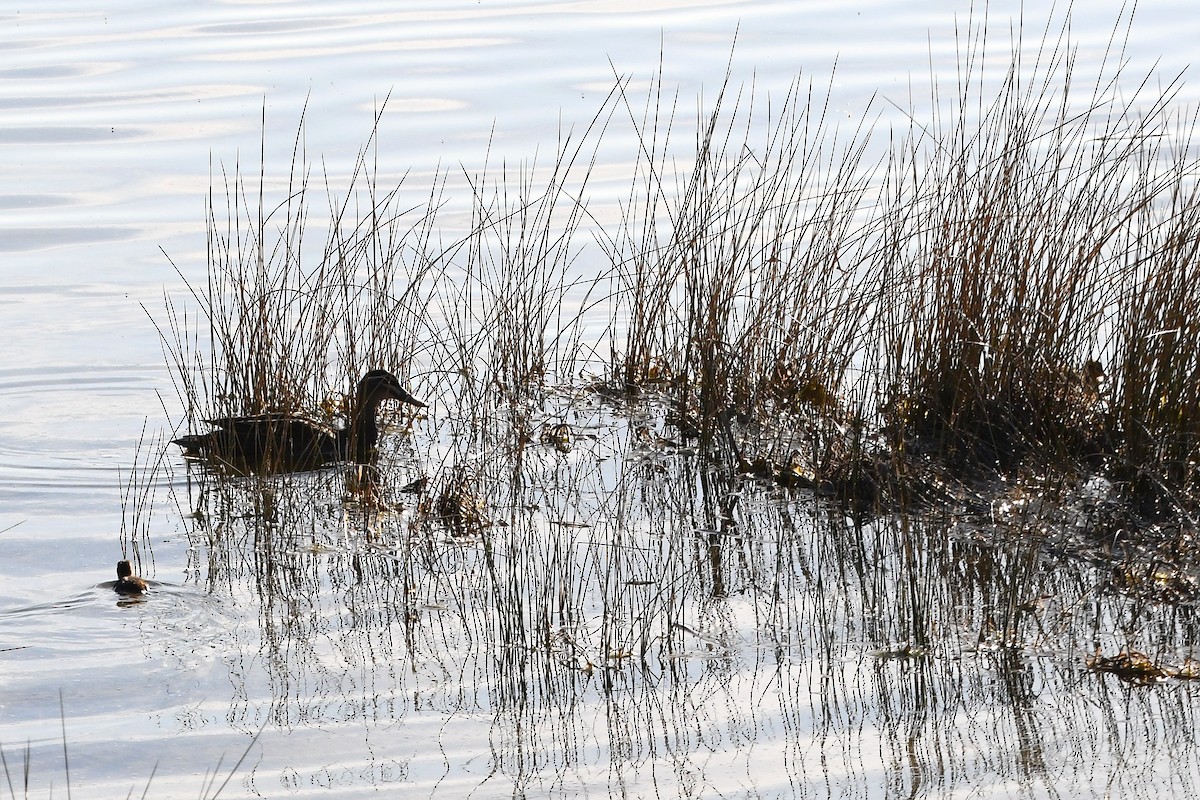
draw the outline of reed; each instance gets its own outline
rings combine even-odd
[[[1069,475],[1100,471],[1135,497],[1170,498],[1177,511],[1194,483],[1194,332],[1195,288],[1188,269],[1194,250],[1195,162],[1188,149],[1195,119],[1173,111],[1178,77],[1152,95],[1144,78],[1129,92],[1116,45],[1092,83],[1080,80],[1066,32],[1047,31],[1031,57],[1018,30],[1006,70],[997,84],[984,68],[983,36],[970,35],[952,92],[931,87],[928,122],[910,107],[908,130],[893,128],[879,156],[874,125],[843,132],[829,129],[827,95],[794,89],[758,124],[750,97],[724,86],[710,112],[699,116],[691,171],[666,176],[675,104],[656,99],[634,123],[640,137],[640,188],[608,249],[629,330],[613,372],[623,386],[662,387],[677,409],[695,414],[703,443],[756,474],[828,487],[846,496],[875,495],[884,484],[900,499],[930,459],[942,469],[980,479],[1053,471]]]
[[[497,398],[513,407],[600,364],[615,394],[654,393],[683,437],[696,437],[707,456],[736,470],[832,492],[869,511],[902,505],[931,469],[980,480],[1045,472],[1106,475],[1149,511],[1190,510],[1195,489],[1197,286],[1188,269],[1196,249],[1196,162],[1188,151],[1195,120],[1175,110],[1177,78],[1153,95],[1146,78],[1128,88],[1117,43],[1091,81],[1080,78],[1066,30],[1047,30],[1031,52],[1020,29],[999,79],[985,64],[984,24],[968,31],[959,72],[948,91],[934,82],[922,113],[915,102],[883,133],[883,104],[868,106],[849,129],[834,121],[830,90],[804,78],[768,104],[728,74],[710,107],[699,106],[688,145],[681,144],[679,103],[657,79],[640,103],[622,78],[582,132],[564,132],[549,166],[488,164],[458,180],[440,172],[422,203],[403,205],[404,185],[382,186],[374,132],[340,194],[323,175],[330,213],[327,241],[314,260],[308,243],[310,171],[299,134],[279,201],[269,200],[264,170],[254,183],[222,173],[224,208],[210,195],[207,285],[189,288],[200,316],[168,301],[164,340],[189,417],[320,408],[332,419],[339,403],[326,399],[370,366],[402,367],[477,427],[491,419]],[[616,221],[592,215],[587,198],[601,147],[624,124],[635,142],[631,185]],[[468,222],[445,232],[444,211],[460,184],[469,198]],[[594,318],[607,313],[608,329],[595,331]],[[578,242],[585,229],[598,247]]]
[[[900,309],[884,336],[895,430],[934,441],[939,451],[965,464],[1012,470],[1034,451],[1052,464],[1073,464],[1087,439],[1079,371],[1104,348],[1103,335],[1112,300],[1111,287],[1121,276],[1120,232],[1124,221],[1143,200],[1137,187],[1153,185],[1153,175],[1132,168],[1131,159],[1155,131],[1137,127],[1132,99],[1122,108],[1111,98],[1088,96],[1081,113],[1072,95],[1072,64],[1063,50],[1055,49],[1040,73],[1026,77],[1017,59],[977,122],[963,112],[981,90],[964,80],[947,130],[922,130],[922,138],[899,152],[892,196],[899,198],[905,228],[896,233],[903,244],[887,268],[901,275],[892,307]]]
[[[189,427],[195,428],[201,418],[279,412],[322,412],[327,419],[344,410],[357,379],[368,369],[383,366],[403,373],[411,358],[427,349],[431,336],[423,326],[434,284],[442,277],[426,254],[439,199],[436,183],[425,204],[401,208],[403,182],[389,191],[380,191],[372,154],[374,130],[339,193],[327,174],[324,178],[329,220],[323,245],[310,243],[309,219],[314,180],[303,148],[302,125],[295,139],[291,168],[277,200],[272,199],[261,145],[259,173],[251,183],[236,163],[231,174],[222,168],[207,201],[208,235],[206,282],[198,286],[176,267],[194,306],[182,307],[168,295],[164,323],[158,326]],[[223,203],[215,187],[223,187]]]
[[[754,644],[794,712],[832,740],[857,724],[867,681],[844,670],[870,656],[883,716],[941,742],[943,718],[916,715],[912,680],[934,680],[947,698],[974,684],[999,716],[970,735],[1028,730],[1028,666],[1002,663],[1026,652],[1078,653],[1095,647],[1097,671],[1123,664],[1099,652],[1151,652],[1156,664],[1190,664],[1191,616],[1145,621],[1145,600],[1186,607],[1195,601],[1185,524],[1174,537],[1149,523],[1168,515],[1190,525],[1197,512],[1198,310],[1195,118],[1172,110],[1178,83],[1127,93],[1121,70],[1081,82],[1068,41],[1049,36],[1030,65],[1019,37],[1000,80],[985,79],[982,51],[968,49],[952,91],[931,88],[929,120],[912,104],[884,135],[885,107],[872,105],[849,130],[835,125],[829,89],[801,79],[763,111],[755,92],[727,81],[684,138],[677,103],[658,80],[640,103],[622,80],[583,132],[564,134],[551,161],[439,174],[418,205],[380,176],[377,157],[361,153],[347,193],[326,190],[332,225],[309,261],[308,167],[299,143],[282,200],[270,200],[264,172],[249,192],[237,172],[226,182],[225,218],[210,197],[209,283],[192,291],[200,317],[169,303],[164,339],[189,416],[315,408],[367,366],[403,365],[435,407],[428,421],[389,452],[368,497],[332,471],[205,487],[188,532],[207,557],[210,592],[251,584],[258,594],[275,723],[295,724],[288,710],[312,701],[293,674],[335,675],[321,691],[348,692],[347,667],[362,674],[351,699],[371,721],[396,719],[384,698],[416,697],[410,672],[379,668],[408,659],[462,680],[451,710],[477,712],[484,693],[508,735],[541,736],[551,714],[566,721],[548,753],[573,740],[571,710],[585,689],[634,700],[632,713],[681,714],[652,691],[666,675],[685,688],[699,670],[717,676]],[[633,180],[614,223],[588,204],[600,146],[622,123],[634,132]],[[1011,702],[994,703],[992,672],[960,668],[967,648],[999,659]],[[1082,485],[1100,475],[1125,502],[1120,513],[1084,494]],[[1134,529],[1147,535],[1124,553],[1108,546]],[[1082,657],[1063,668],[1063,685],[1076,685]],[[628,723],[627,742],[642,742],[646,724]],[[446,212],[463,195],[466,212]]]
[[[1162,154],[1156,148],[1146,155],[1166,164],[1164,179],[1137,209],[1126,234],[1132,244],[1126,259],[1133,274],[1125,296],[1116,313],[1113,359],[1116,367],[1109,391],[1109,410],[1104,416],[1109,472],[1130,489],[1129,494],[1147,515],[1181,512],[1195,520],[1197,489],[1196,463],[1200,455],[1200,364],[1196,358],[1200,340],[1200,277],[1194,267],[1200,242],[1196,225],[1200,204],[1196,181],[1196,161],[1187,156],[1196,119],[1184,117],[1170,153]]]
[[[862,334],[861,315],[870,295],[854,268],[853,221],[872,177],[863,164],[870,132],[860,129],[844,147],[831,140],[828,94],[798,79],[780,105],[770,107],[765,125],[756,120],[753,94],[723,85],[710,113],[699,112],[690,171],[670,174],[670,139],[676,123],[674,102],[665,118],[660,97],[638,118],[628,97],[622,98],[641,145],[636,166],[640,190],[631,196],[616,234],[606,242],[606,253],[615,266],[615,303],[629,331],[612,368],[625,386],[664,385],[678,408],[695,414],[706,442],[714,441],[728,412],[751,417],[802,403],[831,412],[834,392],[843,385]]]
[[[1178,393],[1190,384],[1187,361],[1150,343],[1165,335],[1195,342],[1195,333],[1177,325],[1194,309],[1197,297],[1187,262],[1195,235],[1185,232],[1195,213],[1195,161],[1181,154],[1165,159],[1166,142],[1188,143],[1188,130],[1170,110],[1177,83],[1146,99],[1137,91],[1120,95],[1121,71],[1085,90],[1077,100],[1072,52],[1061,43],[1041,50],[1043,61],[1030,79],[1017,56],[978,123],[958,113],[945,129],[923,130],[933,140],[915,143],[900,153],[892,192],[902,206],[893,212],[907,221],[897,237],[902,244],[883,272],[899,278],[888,293],[895,315],[882,332],[886,363],[885,421],[897,451],[920,446],[952,466],[989,474],[1098,471],[1121,483],[1133,497],[1142,497],[1150,483],[1186,492],[1185,464],[1194,435],[1189,413],[1154,415],[1147,401],[1187,409],[1187,399],[1162,385],[1147,386],[1147,375],[1170,375]],[[983,91],[964,79],[954,106],[964,109]]]

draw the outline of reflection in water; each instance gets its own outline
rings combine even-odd
[[[197,475],[189,530],[196,583],[257,616],[257,638],[224,650],[234,687],[227,714],[230,724],[250,734],[268,714],[271,729],[290,737],[333,729],[345,732],[334,763],[320,749],[263,744],[269,762],[252,768],[254,786],[407,785],[452,794],[485,786],[508,793],[608,789],[612,793],[824,795],[823,787],[879,787],[884,797],[955,796],[965,788],[1004,784],[1032,796],[1066,796],[1103,790],[1136,794],[1157,771],[1195,788],[1193,684],[1179,680],[1140,685],[1088,667],[1091,654],[1138,650],[1163,663],[1184,663],[1198,634],[1191,612],[1113,590],[1109,571],[1084,550],[1063,548],[1029,526],[948,516],[889,516],[857,523],[812,493],[750,480],[687,451],[652,443],[584,397],[552,399],[542,411],[495,415],[487,438],[401,443],[372,471],[356,467],[265,478]],[[572,448],[527,435],[572,415]],[[470,495],[479,517],[468,527],[440,501],[453,492]],[[420,483],[417,453],[441,448],[443,464]]]

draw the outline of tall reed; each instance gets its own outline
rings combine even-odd
[[[667,117],[658,96],[638,118],[628,97],[622,97],[641,144],[636,165],[638,180],[616,234],[605,245],[615,266],[616,304],[627,320],[627,334],[615,368],[626,386],[666,382],[676,403],[697,412],[709,442],[727,411],[751,416],[799,401],[827,407],[845,379],[864,331],[861,320],[871,292],[862,290],[868,278],[856,271],[858,241],[853,238],[854,218],[873,175],[862,163],[871,135],[861,128],[840,146],[829,115],[828,94],[798,80],[778,106],[769,106],[765,126],[755,118],[753,91],[736,91],[726,78],[712,110],[697,117],[694,161],[686,172],[670,174],[670,138],[676,123],[674,102]]]
[[[437,182],[424,203],[402,208],[402,181],[389,191],[381,191],[372,153],[374,130],[340,191],[328,175],[322,176],[330,215],[324,245],[309,242],[313,178],[303,146],[303,126],[295,138],[291,168],[278,200],[272,199],[262,145],[258,178],[251,183],[236,163],[233,172],[220,171],[224,210],[215,185],[207,200],[208,232],[206,283],[197,286],[177,268],[198,311],[180,306],[174,298],[167,297],[166,325],[159,328],[191,425],[200,417],[310,410],[337,391],[349,397],[358,378],[368,369],[383,366],[403,373],[413,355],[429,349],[428,304],[442,275],[427,256],[439,199]]]
[[[831,92],[801,78],[764,108],[756,89],[736,86],[729,71],[712,104],[698,108],[691,141],[681,145],[679,101],[657,80],[639,105],[622,77],[583,131],[563,133],[550,166],[501,164],[463,173],[469,220],[447,236],[442,214],[459,183],[439,172],[423,201],[405,206],[403,183],[382,189],[374,134],[340,193],[324,175],[330,218],[326,243],[314,260],[308,245],[310,171],[299,135],[281,200],[271,203],[263,170],[255,186],[224,172],[225,214],[210,195],[208,285],[191,288],[208,333],[169,301],[167,347],[188,408],[216,415],[311,407],[334,387],[347,391],[366,366],[413,367],[428,388],[481,424],[494,397],[514,402],[574,376],[607,344],[607,372],[622,388],[659,390],[686,432],[697,434],[710,457],[869,496],[932,461],[974,477],[1037,471],[1101,471],[1155,507],[1182,506],[1193,488],[1198,400],[1195,318],[1200,298],[1190,267],[1196,248],[1196,163],[1189,150],[1195,119],[1173,111],[1179,80],[1152,94],[1148,78],[1128,89],[1117,39],[1094,77],[1083,80],[1066,30],[1047,30],[1032,50],[1018,28],[999,78],[990,64],[985,21],[968,29],[953,90],[931,87],[927,117],[915,101],[898,116],[874,102],[846,129],[832,110]],[[593,216],[588,197],[602,142],[619,132],[628,123],[635,147],[629,189],[615,221]],[[592,317],[606,313],[611,325],[597,334]],[[586,229],[599,248],[579,241]]]

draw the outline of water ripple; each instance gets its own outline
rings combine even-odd
[[[165,367],[116,365],[110,366],[78,365],[48,368],[0,370],[0,502],[8,513],[26,513],[50,502],[61,502],[63,495],[94,494],[100,491],[109,502],[117,493],[121,483],[118,473],[128,475],[132,468],[137,442],[149,413],[158,405],[155,392],[163,384]],[[152,435],[159,420],[154,420],[147,430]]]

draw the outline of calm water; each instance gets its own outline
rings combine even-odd
[[[0,211],[0,547],[0,739],[12,774],[28,741],[35,797],[63,793],[62,724],[70,750],[70,782],[78,797],[139,794],[156,768],[150,796],[199,795],[207,773],[226,774],[263,728],[223,796],[349,796],[399,787],[412,796],[1079,796],[1197,790],[1200,774],[1192,739],[1198,698],[1186,682],[1131,688],[1083,672],[1081,652],[977,656],[971,637],[949,630],[934,661],[880,658],[875,642],[905,643],[905,611],[811,555],[838,551],[840,539],[819,521],[800,521],[794,551],[765,534],[723,602],[696,602],[667,658],[653,669],[579,670],[580,654],[563,645],[539,662],[488,625],[487,566],[472,546],[434,546],[423,560],[365,557],[333,485],[298,487],[317,498],[318,522],[275,522],[277,574],[263,591],[261,530],[235,527],[211,539],[189,514],[199,503],[174,452],[144,531],[122,537],[122,491],[144,423],[152,436],[179,410],[153,322],[165,291],[182,297],[181,278],[204,281],[204,199],[223,169],[257,173],[261,144],[271,187],[285,181],[301,116],[308,163],[344,177],[387,98],[377,140],[380,183],[401,178],[419,196],[437,170],[549,160],[561,131],[588,124],[614,83],[614,70],[644,89],[659,66],[687,121],[700,97],[713,98],[730,64],[733,82],[777,97],[801,72],[833,88],[833,111],[850,127],[926,97],[929,70],[950,79],[956,66],[954,20],[950,12],[900,12],[898,3],[644,2],[430,3],[393,12],[371,3],[148,3],[107,13],[59,2],[52,11],[0,10]],[[604,609],[587,587],[603,584],[612,532],[603,524],[628,477],[613,455],[628,445],[591,400],[576,398],[565,415],[597,432],[594,447],[539,468],[582,490],[547,519],[587,521],[593,528],[548,524],[514,531],[506,563],[536,584],[553,540],[584,556],[567,591],[580,599],[580,630],[555,635],[590,642],[589,658],[603,662]],[[1200,36],[1200,17],[1188,2],[1143,2],[1124,53],[1134,78],[1158,65],[1162,85],[1185,68]],[[610,597],[625,628],[636,629],[643,579],[662,580],[653,552],[680,530],[704,529],[704,499],[666,498],[649,508],[621,564],[627,587]],[[1145,609],[1089,606],[1096,598],[1050,585],[1076,624],[1096,623],[1095,643],[1118,643],[1104,627],[1136,629]],[[160,583],[149,602],[122,608],[103,583],[129,540],[139,544],[144,574]],[[1071,29],[1086,76],[1106,52],[1118,6],[1077,12]],[[632,137],[621,128],[607,141],[598,192],[626,190]],[[787,618],[759,619],[762,569],[784,576],[797,605]],[[455,412],[430,395],[432,418],[397,462],[405,473],[420,473],[420,443]],[[768,532],[804,510],[762,501],[746,513]],[[883,565],[898,557],[885,531],[862,558]],[[1017,3],[992,4],[993,35],[1003,39]],[[949,616],[979,599],[939,595],[925,599]],[[931,579],[964,557],[950,552],[917,566]],[[1025,5],[1027,40],[1036,42],[1047,10]],[[875,608],[884,621],[880,637],[859,628]],[[1194,103],[1200,79],[1184,86],[1178,103]],[[675,521],[653,521],[654,507],[680,512]]]

